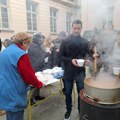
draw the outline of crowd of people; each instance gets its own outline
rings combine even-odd
[[[2,65],[0,75],[0,96],[1,96],[0,100],[1,104],[0,106],[0,110],[5,110],[6,112],[7,119],[12,120],[23,120],[24,110],[27,106],[27,93],[29,85],[31,85],[36,88],[32,89],[31,105],[35,104],[36,100],[42,100],[46,97],[41,96],[40,94],[40,90],[44,85],[44,83],[40,82],[35,75],[35,72],[42,71],[48,68],[53,68],[51,67],[57,66],[58,58],[57,59],[57,54],[59,51],[58,43],[60,44],[61,41],[53,42],[50,36],[46,37],[39,32],[34,34],[32,35],[34,36],[29,36],[28,34],[23,32],[20,32],[11,37],[13,38],[11,39],[6,39],[2,42],[0,38],[0,50],[2,50],[0,54],[0,65]],[[9,91],[9,95],[8,96],[7,91]],[[62,33],[66,33],[63,30]],[[4,86],[4,90],[3,88],[2,86]],[[57,38],[61,39],[60,37]],[[10,80],[9,78],[10,75]]]
[[[35,104],[36,100],[42,100],[46,98],[40,95],[40,90],[44,85],[44,83],[40,82],[35,75],[35,72],[42,71],[49,68],[53,68],[54,66],[58,66],[63,68],[64,72],[63,80],[65,97],[66,111],[64,116],[64,120],[69,120],[72,110],[72,94],[73,84],[76,83],[76,85],[78,96],[78,113],[80,113],[80,99],[79,95],[80,91],[84,88],[84,80],[86,76],[85,65],[90,66],[91,75],[93,71],[93,61],[97,56],[97,62],[99,69],[104,66],[105,71],[109,71],[109,66],[114,60],[118,66],[120,63],[120,58],[118,55],[120,52],[120,32],[114,32],[112,27],[108,23],[104,28],[104,29],[99,32],[94,32],[90,38],[90,41],[89,41],[81,36],[82,24],[81,20],[74,20],[72,24],[72,32],[68,37],[65,32],[61,31],[56,39],[54,39],[50,36],[46,37],[39,32],[33,34],[33,36],[30,36],[26,33],[20,32],[16,34],[10,39],[5,39],[3,43],[0,38],[0,52],[2,48],[2,43],[5,48],[0,54],[0,64],[1,68],[0,75],[0,109],[6,111],[7,119],[10,120],[23,120],[24,110],[27,106],[27,93],[29,85],[36,87],[33,90],[31,100],[31,105]],[[84,66],[80,67],[77,62],[78,59],[84,59]],[[94,53],[94,49],[95,45],[97,48],[97,53]]]

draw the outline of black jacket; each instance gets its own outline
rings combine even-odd
[[[34,67],[35,72],[44,70],[45,68],[45,63],[44,59],[46,58],[48,53],[46,53],[44,48],[43,44],[42,40],[43,41],[41,37],[41,35],[37,34],[34,36],[33,35],[33,40],[31,44],[30,45],[29,49],[28,50],[28,54],[30,58],[30,62],[31,62],[33,69]]]
[[[70,36],[61,43],[60,50],[60,57],[64,64],[64,69],[65,71],[64,76],[71,77],[80,72],[81,71],[85,71],[85,68],[83,67],[77,67],[72,64],[72,59],[85,59],[88,54],[90,56],[89,46],[89,42],[85,39],[80,36],[74,36],[72,35]]]
[[[48,66],[47,64],[48,68],[54,68],[52,67],[57,66],[61,67],[61,63],[60,56],[59,52],[57,52],[55,47],[54,46],[51,50],[51,53],[48,58]]]

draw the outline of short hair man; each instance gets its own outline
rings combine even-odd
[[[89,44],[87,40],[82,38],[80,34],[81,34],[82,26],[82,22],[79,20],[74,20],[72,24],[72,34],[67,38],[63,41],[60,47],[60,52],[61,60],[63,61],[64,65],[64,83],[65,87],[66,103],[66,108],[67,110],[64,117],[64,120],[69,120],[71,114],[72,108],[72,95],[71,97],[74,81],[75,79],[76,83],[78,95],[78,111],[80,114],[80,99],[79,94],[81,90],[82,90],[84,86],[85,72],[85,67],[79,67],[77,63],[77,59],[85,59],[86,55],[89,54]],[[85,64],[88,64],[88,60],[85,60]]]

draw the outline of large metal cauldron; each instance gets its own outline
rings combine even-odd
[[[93,101],[85,96],[84,97],[83,91],[81,91],[80,96],[80,111],[81,109],[80,116],[80,120],[120,120],[120,103],[116,104],[109,104],[111,105],[105,104],[107,105],[103,104],[100,104]]]
[[[95,78],[87,78],[84,82],[84,95],[92,99],[92,100],[98,102],[96,103],[105,104],[115,104],[120,103],[120,81],[117,77],[111,76],[107,74],[102,74],[100,75],[99,75]]]

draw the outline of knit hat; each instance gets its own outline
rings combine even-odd
[[[34,42],[34,38],[36,41],[36,39],[40,40],[42,38],[42,34],[39,32],[35,32],[37,33],[34,33],[32,37]]]
[[[60,33],[59,31],[58,37],[62,38],[66,37],[66,35],[65,31],[61,31]]]

